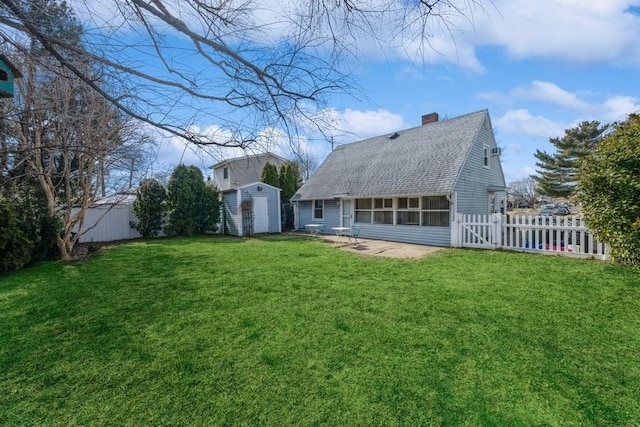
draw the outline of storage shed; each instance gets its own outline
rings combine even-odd
[[[135,221],[135,215],[133,211],[133,204],[136,198],[135,190],[129,190],[97,201],[85,210],[84,219],[82,230],[83,234],[79,238],[79,243],[104,242],[141,238],[140,233],[130,225]],[[74,213],[79,209],[74,208]],[[78,227],[73,231],[78,232]]]
[[[264,233],[280,233],[282,229],[281,220],[281,202],[280,197],[281,189],[261,182],[255,182],[222,192],[222,213],[223,233],[228,235],[243,236]]]

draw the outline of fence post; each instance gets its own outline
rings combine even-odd
[[[493,213],[493,232],[495,237],[494,242],[494,248],[497,249],[502,248],[503,244],[503,215],[499,213]]]
[[[451,246],[454,247],[460,247],[459,218],[460,214],[456,212],[453,216],[453,222],[451,225]]]

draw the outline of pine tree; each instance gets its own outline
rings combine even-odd
[[[295,163],[290,161],[283,164],[280,169],[280,188],[282,189],[281,198],[282,202],[288,202],[297,190],[299,185],[300,179],[300,175],[298,165]]]
[[[156,237],[162,229],[164,217],[166,212],[167,196],[166,189],[156,179],[146,179],[141,184],[137,191],[137,197],[133,205],[133,209],[138,221],[135,225],[136,228],[144,238]]]
[[[266,184],[272,185],[272,186],[280,188],[280,180],[277,167],[271,163],[267,162],[264,166],[261,175],[261,181]]]
[[[597,121],[585,122],[580,123],[577,127],[565,130],[565,136],[558,138],[550,138],[550,142],[556,147],[556,152],[552,154],[539,150],[533,154],[536,158],[537,174],[533,178],[537,181],[538,191],[541,195],[556,197],[570,197],[574,195],[577,182],[577,173],[583,158],[593,152],[597,144],[610,125],[602,125]]]
[[[185,235],[204,234],[216,231],[220,211],[217,188],[206,185],[202,172],[195,166],[186,166],[181,164],[174,169],[168,185],[168,196],[170,208],[168,223],[166,229],[168,234],[177,235]]]

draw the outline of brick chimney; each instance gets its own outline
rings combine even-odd
[[[432,112],[434,113],[427,114],[422,116],[422,125],[425,125],[431,123],[438,122],[439,118],[439,116],[437,112]]]

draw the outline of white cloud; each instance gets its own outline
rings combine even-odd
[[[603,121],[609,122],[627,119],[626,118],[629,113],[640,111],[640,99],[629,96],[613,96],[605,101],[602,107],[602,115]]]
[[[565,108],[584,112],[593,110],[593,106],[579,98],[576,94],[567,91],[561,88],[554,83],[535,80],[529,85],[516,88],[511,91],[512,97],[542,101]]]
[[[535,57],[584,62],[612,62],[627,63],[640,61],[640,17],[632,14],[627,11],[630,6],[640,4],[637,0],[538,0],[534,2],[529,0],[495,0],[495,7],[499,15],[492,10],[487,11],[491,16],[480,15],[475,23],[476,42],[470,40],[471,43],[503,47],[510,56],[518,59]]]
[[[512,134],[523,134],[538,137],[550,137],[562,135],[567,126],[553,121],[541,116],[535,116],[525,109],[508,110],[502,117],[496,120],[496,126],[499,132],[504,132]]]
[[[364,111],[347,109],[342,112],[338,113],[339,128],[344,131],[354,135],[357,140],[380,135],[403,128],[403,117],[383,109]]]

